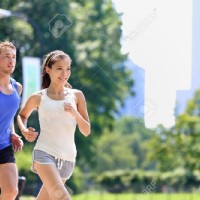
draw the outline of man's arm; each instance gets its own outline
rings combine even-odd
[[[14,123],[12,123],[10,130],[11,128],[11,136],[10,137],[13,148],[13,149],[15,152],[20,151],[22,150],[23,146],[23,141],[22,141],[20,136],[15,133]]]

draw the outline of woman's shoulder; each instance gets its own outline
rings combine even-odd
[[[68,91],[72,93],[76,96],[79,95],[77,96],[83,95],[83,92],[80,90],[72,88],[68,88]]]
[[[71,88],[69,89],[74,93],[81,93],[82,91],[77,89]]]
[[[43,90],[40,90],[32,94],[32,95],[37,96],[41,96],[43,94],[45,94],[43,93],[47,90],[45,89],[41,89]]]
[[[80,90],[72,88],[68,88],[69,93],[71,93],[75,96],[76,102],[77,102],[81,101],[85,99],[83,92]]]
[[[77,89],[67,87],[66,86],[64,90],[68,92],[69,93],[76,93],[77,91]]]
[[[34,93],[30,96],[30,99],[40,100],[42,95],[43,95],[44,91],[44,89],[39,91],[38,91]]]
[[[31,95],[30,96],[27,101],[27,106],[28,106],[35,109],[36,107],[37,109],[40,104],[42,94],[42,90],[41,90],[36,92]]]

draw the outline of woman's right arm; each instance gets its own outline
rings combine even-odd
[[[34,128],[30,127],[27,128],[27,123],[28,119],[32,112],[38,108],[40,103],[41,98],[41,94],[40,93],[36,93],[31,96],[30,97],[27,101],[25,105],[20,111],[17,117],[17,121],[20,131],[21,129],[22,134],[25,138],[27,141],[32,142],[37,138],[38,134],[38,132],[36,132]]]

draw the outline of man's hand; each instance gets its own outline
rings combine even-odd
[[[20,136],[15,133],[12,133],[10,138],[11,140],[11,141],[13,148],[14,152],[17,152],[22,150],[23,146],[23,141],[22,141]]]

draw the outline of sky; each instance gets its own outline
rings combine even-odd
[[[175,121],[176,90],[186,90],[190,89],[191,85],[192,53],[192,1],[184,0],[112,0],[118,12],[123,13],[122,17],[123,27],[122,25],[123,35],[121,40],[122,46],[122,51],[129,54],[129,58],[136,64],[145,70],[145,98],[144,102],[145,124],[147,128],[153,128],[160,124],[168,128],[174,125]]]

